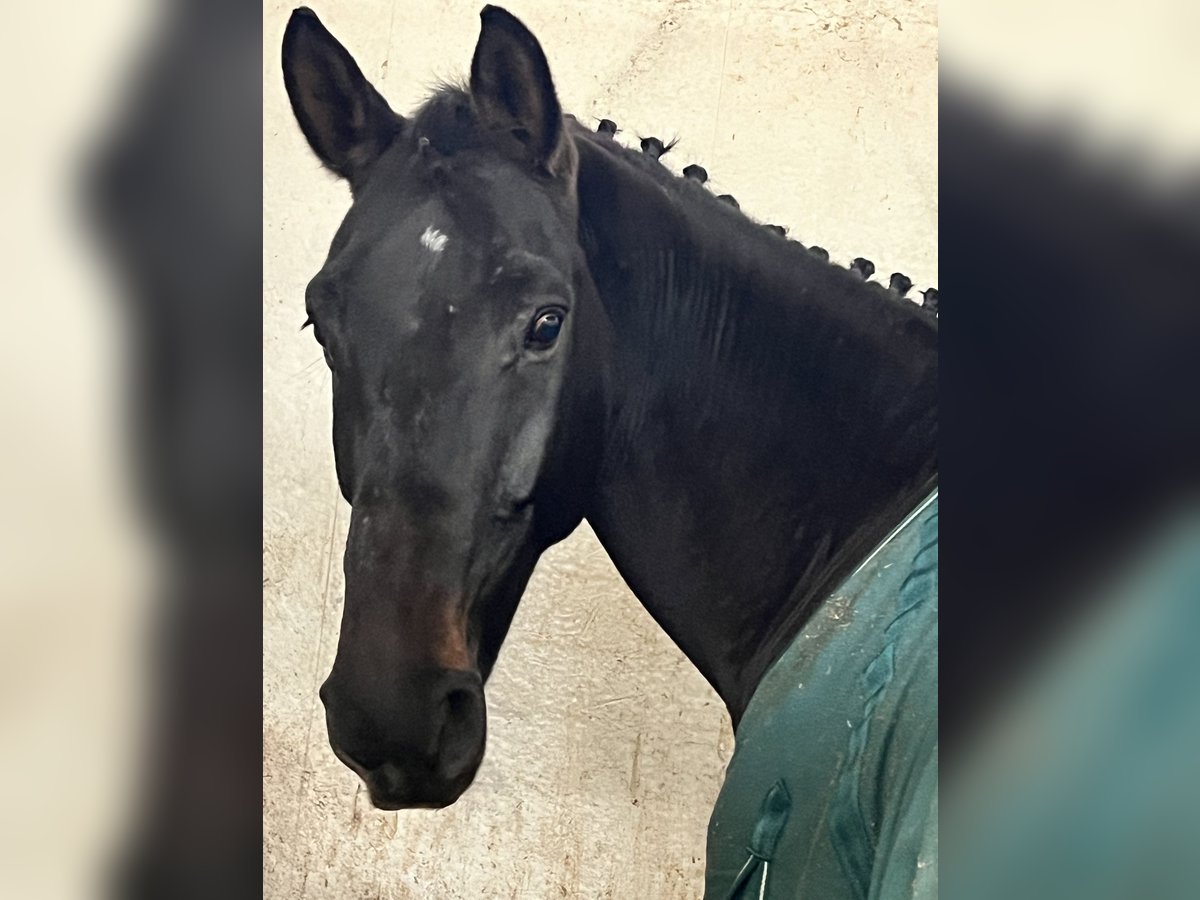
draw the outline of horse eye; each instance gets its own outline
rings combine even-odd
[[[546,310],[538,314],[531,327],[527,341],[529,345],[537,349],[547,349],[553,344],[559,335],[564,319],[564,313],[559,310]]]

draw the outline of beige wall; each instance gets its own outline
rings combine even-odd
[[[291,5],[268,2],[264,13],[264,894],[270,898],[693,898],[702,894],[706,823],[733,741],[720,701],[636,603],[586,525],[544,557],[529,587],[489,688],[488,754],[474,786],[455,807],[437,812],[376,812],[329,749],[317,689],[332,662],[340,616],[342,550],[349,514],[334,481],[328,372],[311,335],[301,332],[304,284],[317,270],[349,200],[347,189],[323,172],[292,120],[279,71],[279,44]],[[546,50],[564,107],[578,116],[613,117],[631,140],[636,134],[682,138],[665,162],[677,171],[692,161],[708,168],[715,191],[733,193],[751,216],[788,226],[800,241],[823,244],[842,263],[860,254],[874,260],[881,275],[903,270],[921,287],[936,283],[937,21],[932,0],[867,3],[781,0],[553,2],[522,0],[509,7],[535,31]],[[397,111],[410,111],[436,79],[465,73],[477,35],[480,0],[428,3],[309,0]]]

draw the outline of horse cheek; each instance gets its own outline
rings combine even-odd
[[[546,449],[551,436],[551,415],[547,412],[539,411],[524,422],[508,447],[507,454],[500,469],[499,497],[503,505],[509,509],[523,507],[528,503],[534,493],[546,454]]]

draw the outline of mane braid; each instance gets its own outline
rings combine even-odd
[[[920,455],[931,423],[917,418],[936,374],[936,321],[913,304],[895,302],[881,284],[865,282],[846,269],[826,264],[795,242],[789,242],[723,204],[694,181],[673,176],[657,163],[608,139],[577,138],[579,147],[588,140],[587,157],[608,154],[610,173],[591,176],[631,180],[608,211],[611,250],[622,254],[621,274],[606,273],[610,286],[626,299],[621,309],[630,353],[646,366],[646,388],[630,391],[612,430],[612,460],[623,458],[664,395],[681,401],[694,413],[687,426],[703,430],[707,423],[739,421],[749,429],[762,414],[794,431],[813,425],[805,415],[822,415],[843,446],[860,448],[863,466],[880,439],[894,448],[897,466]],[[596,238],[584,232],[585,250]],[[630,229],[642,237],[630,240]]]
[[[829,270],[847,273],[851,271],[809,250],[800,242],[787,237],[781,226],[758,223],[735,206],[721,201],[704,185],[709,173],[702,179],[677,176],[663,165],[657,156],[624,146],[610,134],[594,132],[584,126],[572,115],[564,116],[565,132],[576,141],[585,140],[647,174],[685,205],[702,204],[704,215],[710,219],[726,223],[734,231],[757,232],[763,239],[782,243],[779,248],[792,255],[793,260],[811,265],[823,260]],[[481,129],[476,117],[469,90],[463,83],[446,81],[438,84],[413,117],[412,140],[424,139],[439,155],[448,156],[487,147],[489,136]],[[932,303],[921,304],[905,299],[901,295],[874,281],[861,281],[860,285],[875,302],[899,305],[897,301],[904,299],[904,306],[919,310],[930,320],[937,321],[936,289]],[[664,146],[663,154],[675,147],[679,139],[675,138]]]
[[[826,261],[829,269],[845,272],[850,270],[816,253],[809,253],[808,248],[798,241],[787,237],[787,230],[777,225],[759,223],[735,206],[722,201],[704,185],[709,176],[706,170],[704,179],[676,175],[664,166],[658,158],[622,144],[608,135],[599,135],[576,123],[576,127],[570,129],[570,134],[577,140],[585,140],[617,156],[630,165],[651,176],[672,194],[677,195],[689,202],[703,202],[707,204],[704,208],[705,214],[712,217],[731,216],[730,221],[741,221],[751,228],[765,232],[773,239],[782,241],[798,254],[803,252],[804,258]],[[880,302],[894,303],[901,298],[888,290],[887,286],[874,281],[864,281],[865,285],[874,289],[872,295]],[[932,319],[937,317],[935,312],[911,300],[905,300],[905,304],[925,313]],[[674,147],[680,139],[674,138],[667,149]]]

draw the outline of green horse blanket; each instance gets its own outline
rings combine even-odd
[[[705,900],[886,900],[937,897],[938,707],[938,510],[935,490],[824,603],[762,679],[737,729],[735,750],[709,824]]]

